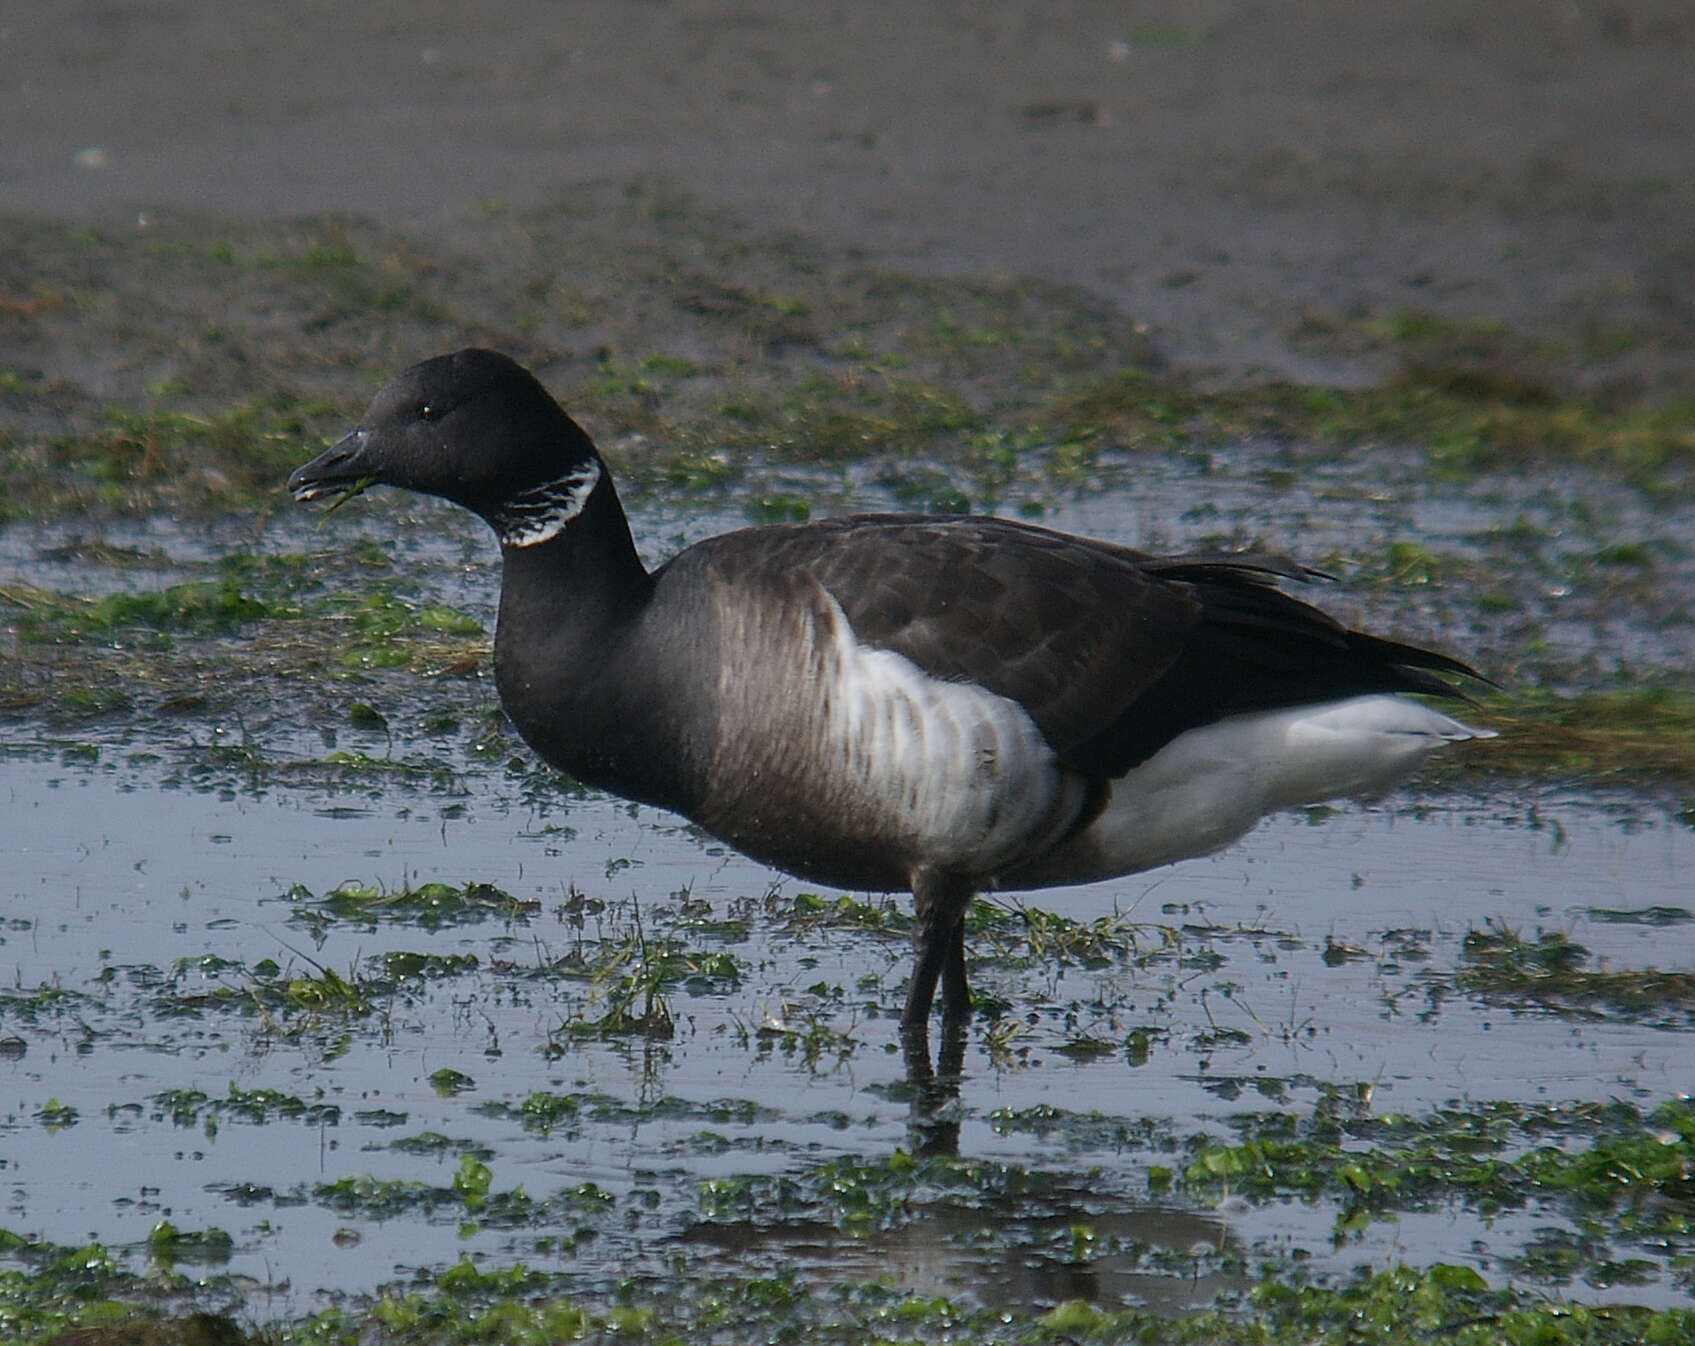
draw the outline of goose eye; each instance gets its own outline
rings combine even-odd
[[[436,407],[430,403],[425,403],[420,405],[418,412],[420,419],[429,421],[437,418],[438,412]]]

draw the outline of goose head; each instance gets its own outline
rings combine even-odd
[[[592,442],[527,370],[498,352],[469,348],[413,364],[378,391],[354,431],[291,474],[287,486],[297,501],[350,497],[377,483],[437,496],[469,509],[491,524],[504,546],[525,548],[553,539],[584,510],[605,474]]]

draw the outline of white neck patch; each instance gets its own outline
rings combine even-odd
[[[558,536],[584,509],[601,476],[600,464],[592,459],[568,476],[519,492],[505,501],[491,521],[503,546],[522,548],[541,544]]]

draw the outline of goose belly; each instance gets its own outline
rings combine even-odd
[[[1450,743],[1488,735],[1414,701],[1391,695],[1368,695],[1325,704],[1234,716],[1184,733],[1112,784],[1109,798],[1090,825],[1049,852],[997,875],[997,887],[1016,889],[1077,883],[1136,872],[1215,851],[1241,838],[1270,812],[1339,798],[1372,796],[1385,792],[1416,768],[1430,753]]]

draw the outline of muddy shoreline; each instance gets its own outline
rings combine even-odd
[[[261,221],[338,212],[448,247],[486,246],[479,222],[486,212],[555,202],[565,214],[606,184],[659,183],[733,219],[754,240],[792,230],[863,262],[925,276],[1026,277],[1073,286],[1137,325],[1170,364],[1212,383],[1274,377],[1355,386],[1396,371],[1371,325],[1413,311],[1461,324],[1497,323],[1559,347],[1559,371],[1582,385],[1635,395],[1687,390],[1695,343],[1695,87],[1688,78],[1695,19],[1673,0],[1587,5],[1517,0],[1481,11],[1457,0],[1408,8],[1312,3],[1280,8],[1217,0],[1178,5],[934,6],[671,3],[555,6],[529,0],[473,16],[441,3],[410,3],[362,17],[299,0],[239,18],[194,0],[159,0],[118,10],[86,3],[11,14],[0,34],[1,198],[8,213],[118,228],[165,210]]]

